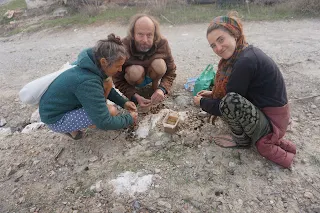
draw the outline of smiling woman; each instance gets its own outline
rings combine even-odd
[[[236,13],[232,12],[227,16],[220,16],[213,19],[207,30],[207,39],[210,46],[217,55],[221,57],[219,62],[213,90],[212,91],[200,91],[194,99],[195,105],[200,105],[203,110],[215,116],[221,116],[223,120],[227,123],[232,133],[231,135],[219,135],[214,137],[214,141],[217,145],[227,148],[233,147],[246,148],[254,144],[260,154],[270,160],[284,167],[290,167],[296,152],[296,146],[290,141],[282,139],[289,123],[289,110],[285,84],[281,73],[274,61],[259,49],[247,43],[244,36],[241,22]]]
[[[210,46],[216,54],[222,58],[227,60],[228,59],[232,56],[236,48],[236,41],[237,39],[227,31],[222,29],[216,29],[216,30],[214,33],[212,32],[208,34],[207,38],[210,45]]]

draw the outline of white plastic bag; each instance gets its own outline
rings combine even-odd
[[[62,66],[59,70],[55,72],[39,78],[27,84],[20,90],[19,94],[20,100],[24,103],[34,105],[38,104],[42,96],[46,91],[50,84],[63,72],[75,66],[76,65],[70,65],[70,63],[68,62]]]

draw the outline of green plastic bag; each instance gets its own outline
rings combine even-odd
[[[193,95],[196,96],[198,92],[199,92],[202,90],[207,90],[214,84],[214,80],[215,78],[216,72],[214,69],[212,64],[208,64],[207,66],[202,72],[198,79],[196,80],[194,88]]]

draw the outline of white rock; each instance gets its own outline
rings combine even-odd
[[[12,133],[11,128],[0,128],[0,136],[7,136],[12,135]]]
[[[23,203],[25,200],[25,198],[24,197],[20,197],[18,201],[19,204]]]
[[[161,170],[156,168],[155,171],[156,175],[157,174],[161,172]]]
[[[23,129],[21,133],[27,134],[36,131],[34,130],[38,130],[38,129],[45,126],[46,125],[42,122],[36,122],[38,123],[33,123],[28,125]]]
[[[311,107],[311,109],[316,109],[318,107],[316,105],[312,104]]]
[[[304,194],[304,197],[309,199],[313,199],[314,195],[310,192],[306,191]]]
[[[94,184],[90,186],[90,191],[95,191],[96,187],[96,185]]]
[[[164,144],[164,142],[162,141],[157,141],[156,143],[155,141],[155,146],[163,146]]]
[[[36,159],[34,160],[33,161],[33,165],[36,165],[41,161]]]
[[[94,156],[90,158],[89,161],[90,162],[92,163],[97,161],[99,158],[96,156]]]
[[[39,111],[39,109],[37,109],[37,110],[33,112],[30,119],[30,123],[41,122]]]
[[[11,168],[13,167],[9,167],[7,171],[6,172],[6,176],[9,176],[15,173],[15,170]]]
[[[237,165],[233,162],[229,162],[229,167],[235,167]]]
[[[180,122],[184,122],[188,117],[188,112],[186,111],[181,111],[183,112],[178,112],[179,116]]]
[[[56,11],[53,12],[53,16],[56,17],[63,17],[68,14],[68,12],[67,8],[61,7],[54,10]]]
[[[149,132],[151,128],[151,117],[152,116],[148,115],[140,122],[139,121],[139,126],[135,133],[136,133],[137,137],[140,138],[146,138],[149,134]]]
[[[203,117],[207,117],[208,115],[208,113],[202,110],[198,113],[198,116]]]
[[[1,118],[0,121],[0,127],[2,127],[6,125],[7,123],[5,119],[3,118]]]
[[[158,205],[164,207],[168,209],[171,209],[172,208],[170,203],[169,203],[165,201],[159,200],[158,203]]]
[[[30,208],[29,212],[32,213],[34,213],[36,211],[37,207],[33,207],[31,208]]]
[[[103,190],[101,186],[101,184],[102,180],[98,181],[95,185],[95,188],[96,192],[101,192]]]

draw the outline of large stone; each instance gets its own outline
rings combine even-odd
[[[56,17],[63,17],[67,15],[68,13],[68,12],[67,8],[61,7],[59,8],[58,8],[53,12],[53,16]]]
[[[41,122],[36,122],[38,123],[33,123],[28,125],[23,129],[21,133],[27,134],[35,131],[44,126],[45,124]]]
[[[0,136],[5,136],[12,135],[12,133],[11,128],[0,128]]]
[[[2,127],[6,125],[7,123],[5,119],[3,118],[1,118],[0,121],[0,127]]]
[[[171,209],[172,208],[170,203],[169,203],[165,201],[159,200],[158,203],[159,206],[164,207],[167,209]]]
[[[30,123],[41,122],[39,111],[39,109],[37,109],[37,110],[33,112],[30,119]]]

